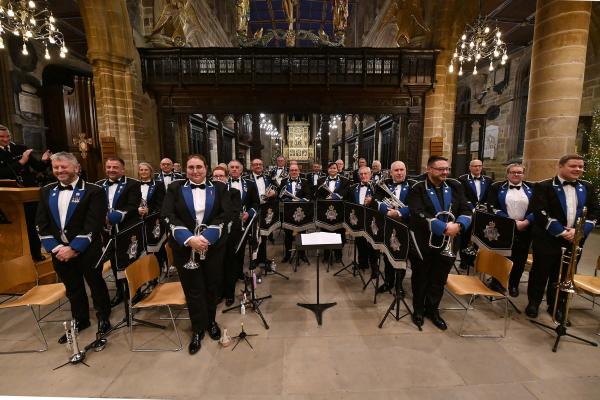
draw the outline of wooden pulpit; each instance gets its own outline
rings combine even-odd
[[[38,187],[23,188],[13,187],[0,187],[0,263],[19,258],[21,263],[30,263],[35,264],[39,281],[45,283],[57,281],[50,257],[41,262],[34,263],[31,256],[24,207],[25,202],[39,201],[40,191]],[[34,286],[37,283],[32,281],[30,287],[22,287],[16,288],[9,293],[21,293]],[[23,265],[24,268],[30,268],[30,265]]]

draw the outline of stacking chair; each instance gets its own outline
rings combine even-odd
[[[600,269],[600,255],[597,259],[596,267],[593,276],[589,275],[575,274],[574,277],[574,284],[578,293],[581,294],[583,293],[591,295],[591,300],[583,296],[586,300],[590,300],[592,303],[592,310],[595,305],[595,297],[600,295],[600,277],[598,276],[598,272]],[[600,331],[596,334],[600,335]]]
[[[0,309],[5,309],[21,307],[29,307],[33,315],[35,321],[43,340],[44,347],[40,349],[0,352],[0,354],[11,354],[22,353],[43,352],[48,349],[48,344],[42,329],[40,323],[48,314],[42,316],[39,310],[37,315],[33,306],[40,307],[50,305],[66,297],[66,290],[63,283],[58,283],[41,285],[37,285],[37,274],[31,256],[27,255],[7,261],[0,262],[0,293],[6,294],[10,292],[14,299],[6,301],[0,304]],[[22,294],[14,294],[12,289],[25,286],[32,283],[36,285]]]
[[[130,351],[150,352],[155,351],[178,351],[182,349],[182,343],[170,305],[185,305],[186,301],[184,293],[180,282],[160,283],[144,298],[136,303],[133,303],[133,299],[138,289],[143,285],[158,278],[160,274],[160,269],[157,259],[153,253],[140,258],[126,268],[125,273],[129,288],[129,328],[131,340]],[[135,348],[134,343],[133,324],[134,320],[133,315],[134,311],[151,307],[166,307],[168,311],[176,335],[178,340],[178,348],[172,349]]]
[[[509,302],[506,294],[497,292],[488,288],[484,282],[485,275],[491,276],[498,280],[503,287],[508,287],[508,280],[513,263],[505,257],[484,248],[480,248],[475,261],[475,271],[480,274],[480,278],[476,274],[471,276],[450,274],[446,284],[446,288],[455,299],[463,306],[464,312],[463,320],[458,334],[463,337],[505,337],[508,324],[508,306]],[[468,311],[472,309],[472,304],[477,296],[493,297],[498,300],[505,299],[504,326],[504,330],[502,335],[473,334],[465,334],[463,330]],[[456,296],[470,296],[466,307],[461,303]]]

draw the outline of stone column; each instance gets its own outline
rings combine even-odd
[[[375,115],[375,122],[374,143],[374,148],[373,161],[378,160],[380,160],[381,153],[379,148],[380,142],[380,136],[381,132],[380,123],[380,115]]]
[[[330,114],[322,114],[321,117],[321,160],[322,170],[326,172],[327,170],[327,165],[329,162],[329,150],[330,145],[329,140],[329,126]]]
[[[358,146],[358,158],[365,157],[366,155],[361,153],[363,152],[362,151],[361,146],[363,141],[364,121],[364,114],[360,113],[362,114],[358,114],[358,135],[356,141],[356,146]]]
[[[430,140],[434,137],[442,137],[444,142],[443,149],[443,156],[451,158],[454,124],[454,119],[456,95],[456,84],[457,76],[448,72],[449,61],[452,53],[448,50],[440,52],[438,56],[436,64],[436,72],[435,76],[436,82],[435,88],[426,93],[425,102],[423,128],[423,142],[421,158],[421,166],[424,171],[427,160],[430,154]]]
[[[219,163],[223,162],[225,158],[224,151],[224,144],[223,146],[224,137],[223,120],[225,116],[222,114],[218,114],[214,116],[216,117],[218,121],[217,134],[217,154],[218,156],[217,163]]]
[[[239,115],[237,114],[233,116],[234,120],[234,155],[233,159],[236,160],[239,158],[239,148],[240,150],[239,142],[241,135],[240,131],[241,129],[241,123],[243,116],[243,114]]]
[[[252,114],[252,137],[250,153],[251,160],[257,158],[261,159],[262,148],[265,147],[261,144],[260,131],[260,116],[257,114]]]
[[[341,138],[340,140],[341,144],[340,149],[340,153],[339,155],[340,159],[344,161],[345,164],[346,160],[346,114],[342,114],[341,119]]]
[[[537,0],[527,112],[526,121],[524,151],[524,159],[528,179],[535,181],[554,176],[558,159],[563,155],[576,150],[576,136],[581,104],[587,45],[592,3],[580,1]]]

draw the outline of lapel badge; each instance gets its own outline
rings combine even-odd
[[[78,192],[76,193],[75,193],[71,200],[71,202],[76,204],[80,202],[80,193]]]

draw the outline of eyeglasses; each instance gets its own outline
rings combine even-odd
[[[448,171],[448,172],[452,169],[449,167],[438,167],[436,168],[432,167],[430,168],[436,171],[441,172]]]
[[[524,172],[520,172],[512,171],[508,173],[511,175],[524,175]]]

